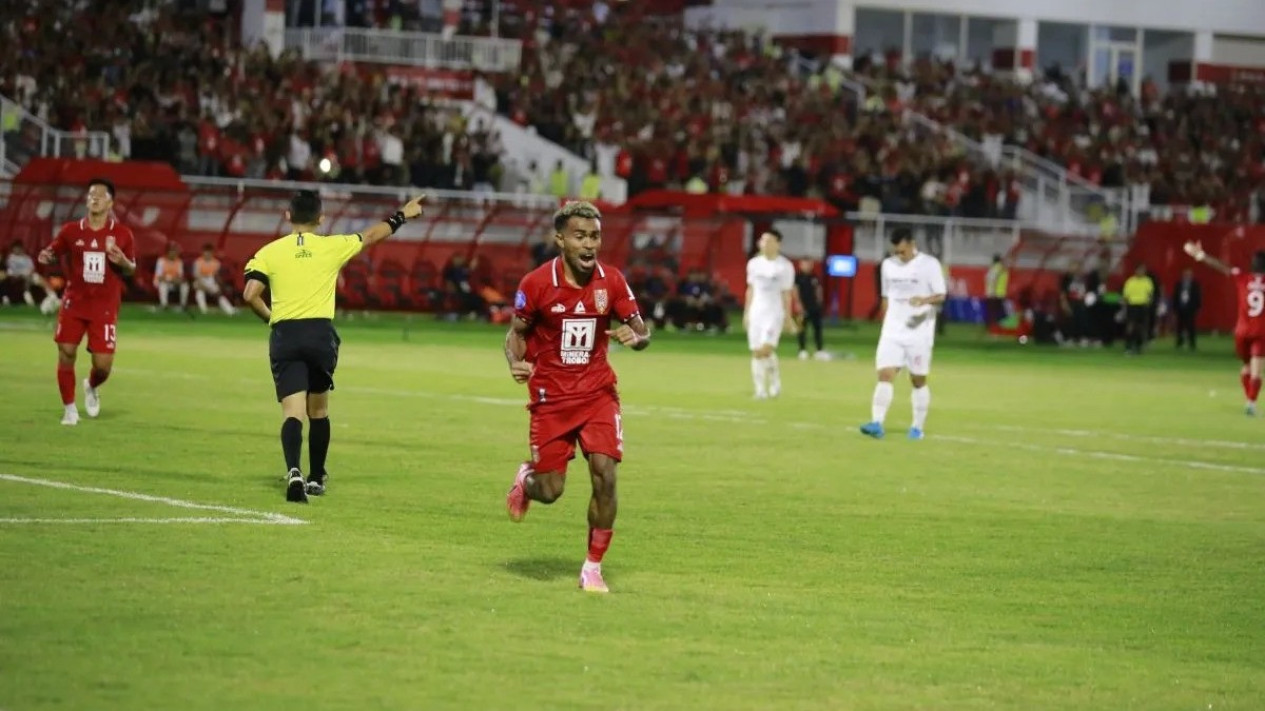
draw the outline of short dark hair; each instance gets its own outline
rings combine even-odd
[[[1252,271],[1256,273],[1265,273],[1265,251],[1257,251],[1253,254],[1252,263]]]
[[[298,190],[291,199],[289,209],[291,222],[295,224],[313,224],[318,221],[322,212],[322,202],[318,193],[313,190]]]
[[[773,235],[776,240],[780,243],[783,241],[783,236],[781,232],[777,229],[773,228],[762,230],[762,234],[768,234]]]
[[[202,245],[202,251],[214,251],[214,244],[209,242]]]
[[[87,189],[91,189],[93,186],[100,185],[105,188],[111,199],[114,199],[116,192],[115,185],[111,180],[101,177],[94,177],[87,183]]]
[[[569,201],[555,212],[553,221],[555,232],[561,233],[571,218],[576,217],[584,219],[602,220],[602,216],[597,207],[587,201]]]
[[[890,239],[890,243],[895,246],[907,241],[913,242],[914,238],[911,229],[907,227],[898,227],[891,232]]]

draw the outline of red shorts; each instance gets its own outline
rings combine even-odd
[[[63,310],[59,314],[54,339],[55,343],[78,345],[86,333],[88,351],[95,354],[114,354],[116,346],[116,334],[117,312],[105,311],[82,313]]]
[[[1235,335],[1235,345],[1236,353],[1243,363],[1248,363],[1252,357],[1265,357],[1265,337],[1255,336],[1243,336]]]
[[[535,471],[565,473],[569,461],[575,457],[575,447],[577,440],[586,457],[592,454],[603,454],[617,461],[622,461],[622,419],[618,397],[612,393],[603,393],[590,400],[580,400],[572,402],[536,404],[532,407],[530,425],[530,441]]]

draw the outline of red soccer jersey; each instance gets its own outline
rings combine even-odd
[[[100,230],[93,230],[85,219],[64,223],[50,247],[56,254],[69,259],[66,274],[66,287],[63,298],[63,308],[71,312],[82,313],[106,311],[117,312],[125,286],[123,279],[106,255],[107,242],[112,239],[131,261],[135,261],[133,232],[113,218],[109,218]]]
[[[1238,316],[1235,333],[1237,337],[1265,338],[1265,275],[1244,272],[1236,268],[1231,271],[1236,286],[1238,307]]]
[[[612,325],[627,322],[639,313],[635,298],[624,276],[617,269],[599,262],[588,285],[580,289],[566,282],[562,258],[554,258],[528,274],[521,280],[515,300],[515,315],[529,324],[526,359],[535,365],[529,384],[531,404],[588,397],[605,389],[613,389],[617,379],[607,359],[609,339],[606,332]]]

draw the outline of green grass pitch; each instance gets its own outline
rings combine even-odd
[[[753,402],[744,338],[663,333],[645,353],[614,352],[625,405],[626,460],[620,471],[620,515],[605,566],[610,596],[585,595],[574,588],[585,548],[588,481],[574,462],[568,493],[552,507],[535,505],[522,525],[507,521],[503,497],[526,447],[525,391],[506,374],[499,328],[384,315],[341,322],[343,349],[334,397],[330,493],[305,508],[283,502],[278,409],[271,395],[265,328],[248,317],[191,319],[128,309],[119,324],[120,350],[99,419],[61,428],[49,320],[7,309],[0,321],[0,709],[1035,709],[1265,709],[1265,422],[1245,417],[1229,343],[1210,339],[1201,354],[1174,353],[1167,341],[1139,359],[1104,351],[1063,351],[989,342],[955,324],[936,352],[927,440],[907,442],[908,384],[899,382],[885,441],[864,439],[855,428],[868,417],[875,331],[831,330],[829,347],[856,358],[800,363],[788,338],[781,347],[784,393],[778,401]]]

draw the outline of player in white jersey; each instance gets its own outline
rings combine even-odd
[[[877,383],[873,395],[871,421],[861,426],[861,433],[877,438],[884,437],[884,421],[893,397],[893,380],[901,369],[908,369],[913,389],[911,395],[913,419],[908,435],[910,439],[921,440],[931,397],[927,383],[935,335],[935,323],[938,307],[945,300],[947,292],[944,274],[939,260],[916,249],[911,231],[906,228],[897,228],[892,234],[893,254],[881,264],[881,288],[884,317],[876,355]]]
[[[795,270],[790,260],[780,254],[782,235],[776,230],[771,229],[762,233],[759,239],[759,253],[748,261],[746,298],[743,315],[743,322],[752,356],[751,366],[756,398],[761,399],[778,396],[781,388],[779,367],[776,350],[783,329],[793,333],[796,326],[790,316]]]

